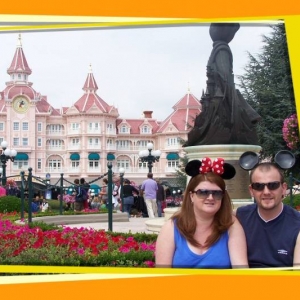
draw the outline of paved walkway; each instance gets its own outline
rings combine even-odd
[[[113,222],[112,225],[112,231],[117,232],[124,232],[126,233],[130,231],[130,232],[135,233],[149,233],[151,234],[155,232],[151,231],[148,231],[146,225],[145,226],[145,221],[149,220],[149,218],[130,218],[129,221],[125,222]],[[108,230],[108,222],[100,222],[96,223],[92,223],[76,224],[65,225],[72,228],[79,228],[83,227],[86,228],[101,229]]]

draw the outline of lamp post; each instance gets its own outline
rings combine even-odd
[[[149,150],[141,150],[139,153],[139,157],[142,163],[143,162],[147,162],[148,164],[148,169],[149,173],[152,173],[153,163],[158,162],[161,154],[161,151],[159,150],[153,150],[153,143],[148,143],[147,145],[147,149]]]
[[[124,206],[123,191],[123,182],[124,178],[125,170],[124,168],[119,168],[120,178],[120,196],[122,207],[122,212],[124,212]]]
[[[2,154],[1,152],[0,158],[2,166],[2,186],[5,186],[6,184],[6,164],[8,160],[11,160],[13,162],[17,154],[17,152],[15,149],[11,149],[7,148],[8,143],[6,141],[2,141],[1,145],[2,149]]]
[[[110,160],[107,164],[108,170],[108,201],[109,205],[108,210],[109,210],[108,215],[108,230],[110,231],[114,230],[112,228],[112,164]]]

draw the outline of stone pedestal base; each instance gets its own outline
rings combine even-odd
[[[256,145],[201,145],[197,146],[185,147],[184,149],[187,155],[189,161],[194,159],[198,159],[200,160],[204,157],[208,157],[212,159],[212,160],[219,157],[224,158],[225,162],[229,163],[235,167],[236,171],[235,177],[229,180],[226,180],[227,190],[231,198],[234,203],[241,202],[246,202],[250,203],[253,202],[250,195],[248,190],[249,182],[249,172],[242,169],[239,165],[239,159],[242,154],[247,151],[252,151],[258,153],[261,149],[261,147]]]
[[[165,208],[164,211],[164,218],[160,217],[161,218],[152,218],[146,221],[145,222],[145,223],[147,230],[152,231],[156,233],[158,233],[165,222],[166,221],[177,211],[181,208],[179,207],[175,207],[173,208]]]

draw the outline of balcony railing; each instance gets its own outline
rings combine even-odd
[[[48,145],[47,147],[46,145],[46,150],[53,151],[61,151],[65,150],[65,146],[63,145],[58,146],[60,145],[55,146],[53,145]]]
[[[64,136],[65,134],[65,130],[56,130],[58,131],[52,130],[46,130],[46,134],[49,136]]]

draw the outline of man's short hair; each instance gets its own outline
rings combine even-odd
[[[252,179],[253,177],[253,173],[257,170],[265,171],[269,171],[273,169],[277,170],[280,176],[280,182],[283,183],[284,181],[284,176],[283,171],[277,164],[270,162],[264,162],[259,164],[258,164],[255,168],[251,170],[250,175],[250,183],[253,183]]]
[[[148,173],[147,176],[149,178],[153,178],[153,173]]]

